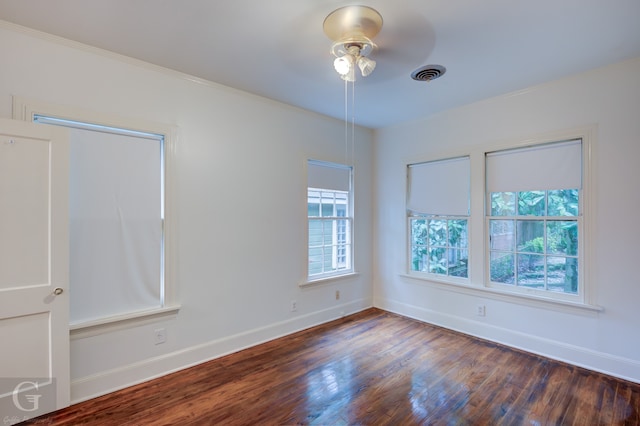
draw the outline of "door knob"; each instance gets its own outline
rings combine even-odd
[[[64,290],[62,288],[58,287],[54,290],[53,294],[57,296],[58,295],[62,294]]]

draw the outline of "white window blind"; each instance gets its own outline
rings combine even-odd
[[[70,254],[71,262],[70,273],[71,323],[78,322],[148,309],[161,306],[162,253],[161,178],[161,141],[86,130],[73,129],[71,133],[70,205]]]
[[[408,165],[408,199],[407,208],[414,213],[436,215],[465,216],[469,215],[470,183],[470,163],[469,156]]]
[[[341,191],[350,191],[351,184],[350,180],[351,176],[351,168],[348,166],[343,166],[335,164],[312,160],[308,160],[308,187],[313,188],[338,190]]]
[[[124,131],[79,123],[36,117],[36,122],[64,125],[70,129],[70,322],[74,324],[161,307],[163,303],[163,137],[159,135]]]
[[[582,143],[580,139],[523,148],[486,153],[486,183],[488,192],[502,192],[567,189],[580,189],[582,180]]]

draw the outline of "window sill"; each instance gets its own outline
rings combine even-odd
[[[341,280],[355,277],[361,274],[357,272],[351,272],[343,274],[330,276],[316,279],[308,280],[299,284],[299,287],[310,287],[318,285],[327,284],[332,282]]]
[[[553,309],[565,312],[580,313],[596,313],[603,312],[604,308],[600,306],[591,304],[551,298],[521,293],[503,291],[492,288],[478,286],[470,284],[461,284],[449,282],[433,280],[408,274],[400,274],[400,276],[409,279],[418,281],[429,286],[464,294],[490,298],[497,300],[525,305],[533,307]]]
[[[176,315],[182,306],[178,305],[172,305],[159,308],[136,312],[104,318],[96,320],[70,324],[70,335],[72,339],[83,338],[132,327],[159,321]]]

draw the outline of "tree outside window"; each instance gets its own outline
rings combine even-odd
[[[491,208],[489,224],[490,236],[490,280],[495,283],[573,294],[578,293],[579,189],[562,189],[560,190],[507,192],[490,193]]]

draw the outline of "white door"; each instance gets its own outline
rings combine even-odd
[[[68,266],[69,262],[68,197],[69,143],[66,129],[11,120],[0,119],[0,418],[4,424],[16,423],[69,405],[70,399]]]

